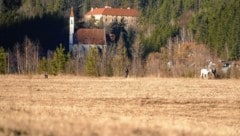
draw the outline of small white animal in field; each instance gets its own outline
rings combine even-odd
[[[203,78],[208,78],[208,74],[211,73],[211,70],[207,69],[201,69],[201,72],[200,77]]]
[[[222,68],[222,72],[225,74],[227,74],[231,67],[232,67],[231,64],[225,63]]]

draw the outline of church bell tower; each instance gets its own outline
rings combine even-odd
[[[73,7],[71,7],[71,9],[69,21],[69,51],[72,51],[73,46],[74,42],[73,44],[74,30],[74,16]]]

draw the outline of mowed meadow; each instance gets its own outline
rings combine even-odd
[[[4,76],[0,76],[0,135],[28,135],[51,136],[129,136],[167,136],[180,136],[191,135],[195,136],[214,135],[240,135],[240,80],[235,79],[209,80],[205,80],[194,78],[123,78],[109,78],[105,77],[95,78],[72,76],[58,76],[45,79],[41,76],[21,76],[8,75]]]

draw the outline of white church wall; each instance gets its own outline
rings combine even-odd
[[[72,53],[76,55],[77,54],[79,58],[83,58],[86,57],[86,56],[90,50],[91,49],[95,47],[98,49],[103,50],[104,49],[106,45],[100,45],[86,44],[74,44],[73,47]]]

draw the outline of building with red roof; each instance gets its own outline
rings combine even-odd
[[[81,44],[85,44],[100,45],[106,45],[105,40],[105,34],[104,29],[78,29],[75,34],[77,42]]]
[[[115,20],[119,21],[123,18],[124,18],[128,27],[130,25],[135,26],[137,22],[137,18],[140,14],[138,10],[133,9],[129,8],[125,9],[121,8],[112,8],[108,6],[103,7],[105,8],[92,8],[89,12],[85,14],[84,19],[86,21],[90,20],[93,16],[96,21],[96,23],[97,23],[102,20],[104,25],[108,25]]]
[[[88,51],[92,48],[97,48],[101,53],[106,46],[107,46],[106,41],[106,37],[105,30],[103,29],[93,29],[81,28],[76,31],[74,35],[75,43],[72,47],[71,52],[72,50],[74,54],[79,54],[80,56],[78,57],[84,57]]]
[[[73,33],[74,25],[74,16],[73,7],[70,12],[70,19],[69,23],[70,27],[69,38],[69,50],[75,52],[77,52],[81,54],[85,54],[88,50],[94,47],[99,48],[97,49],[101,50],[107,46],[107,42],[112,41],[114,41],[113,35],[112,37],[111,34],[106,34],[105,29],[78,29],[74,32]],[[105,27],[111,23],[116,20],[120,21],[123,17],[126,23],[126,26],[136,26],[137,20],[138,15],[139,17],[139,13],[137,10],[128,8],[127,9],[117,8],[113,8],[106,6],[103,8],[97,8],[93,9],[93,8],[87,13],[86,13],[84,17],[85,21],[86,21],[90,20],[93,16],[95,19],[96,23],[98,23],[102,20]]]

